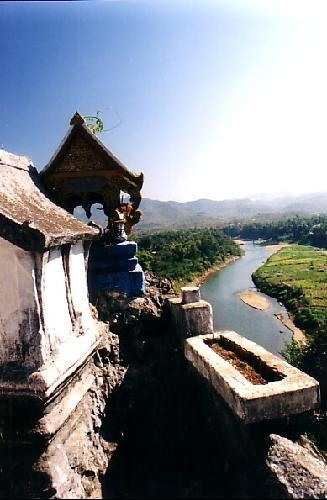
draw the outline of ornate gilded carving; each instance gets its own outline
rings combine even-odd
[[[59,148],[41,174],[44,183],[54,201],[72,213],[74,208],[81,205],[89,218],[91,214],[91,208],[94,203],[99,203],[103,205],[104,214],[108,217],[108,224],[105,234],[108,240],[112,239],[117,225],[113,224],[117,218],[117,213],[123,213],[126,234],[130,234],[132,226],[140,220],[141,214],[139,207],[141,199],[141,190],[143,183],[143,173],[137,175],[128,170],[126,166],[105,147],[87,126],[82,116],[76,113],[71,121],[71,128]],[[122,191],[130,196],[129,204],[123,204],[121,198]]]

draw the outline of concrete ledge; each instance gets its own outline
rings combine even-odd
[[[317,381],[255,343],[243,337],[232,331],[220,331],[212,334],[208,334],[186,339],[184,344],[185,356],[190,363],[201,376],[207,379],[214,389],[225,401],[234,413],[246,424],[268,419],[281,418],[288,415],[302,413],[317,407],[319,403],[319,385]],[[223,339],[237,352],[242,352],[280,379],[263,385],[255,385],[250,382],[235,368],[214,351],[206,342]]]

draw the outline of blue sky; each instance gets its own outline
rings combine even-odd
[[[200,198],[220,199],[246,196],[256,193],[284,191],[298,193],[326,190],[326,161],[327,72],[326,41],[327,3],[323,1],[263,0],[243,0],[182,2],[133,1],[33,2],[0,2],[0,42],[1,54],[0,77],[0,146],[12,152],[30,156],[39,170],[46,164],[66,132],[71,117],[77,109],[84,116],[100,111],[106,127],[114,129],[98,136],[131,170],[146,174],[143,195],[155,199],[185,201]]]

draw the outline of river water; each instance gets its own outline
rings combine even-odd
[[[213,312],[214,330],[232,330],[261,345],[271,352],[279,354],[287,341],[291,340],[291,332],[273,315],[281,313],[287,317],[287,311],[277,300],[266,295],[260,294],[268,299],[271,307],[264,311],[255,309],[246,304],[240,299],[238,294],[245,290],[256,290],[250,274],[262,265],[271,254],[266,247],[247,242],[242,248],[245,252],[244,256],[217,272],[210,275],[200,288],[201,298],[212,304]]]

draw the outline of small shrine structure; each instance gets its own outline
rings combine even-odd
[[[40,174],[43,182],[54,202],[72,213],[77,206],[82,206],[86,213],[87,217],[91,217],[91,206],[96,203],[102,204],[104,213],[108,218],[108,228],[110,232],[112,222],[118,219],[117,210],[122,206],[121,194],[126,193],[130,196],[129,209],[125,211],[125,230],[128,235],[132,226],[139,221],[141,213],[138,208],[141,200],[140,192],[143,185],[144,177],[142,172],[138,175],[130,171],[96,136],[87,125],[83,117],[77,111],[71,120],[69,130],[51,159]],[[111,234],[107,234],[107,239],[110,240]]]
[[[91,206],[97,203],[102,204],[104,213],[108,218],[108,224],[102,233],[101,240],[91,246],[89,262],[89,289],[91,301],[95,302],[99,293],[104,290],[118,290],[124,292],[128,297],[143,295],[145,284],[144,273],[135,256],[137,249],[136,243],[126,240],[131,231],[132,226],[140,220],[141,214],[139,207],[141,199],[141,190],[144,178],[143,173],[137,174],[130,171],[96,136],[91,130],[82,116],[77,111],[72,118],[68,132],[47,165],[40,174],[43,182],[54,202],[72,213],[76,207],[82,206],[86,213],[87,217],[91,217]],[[129,202],[124,204],[121,196],[125,194],[129,195]]]

